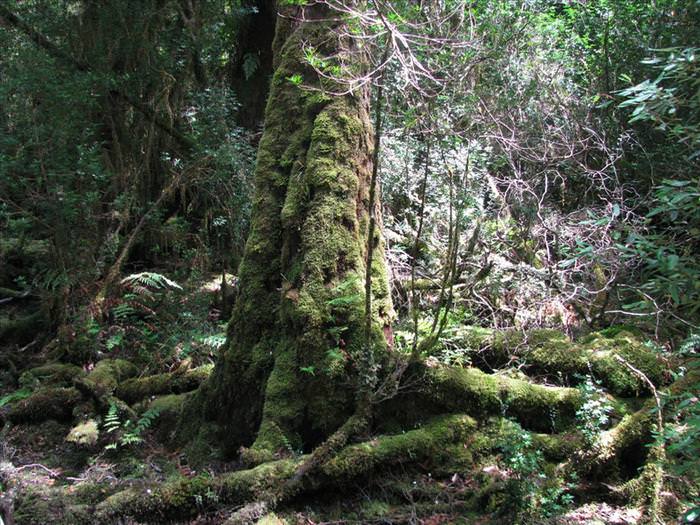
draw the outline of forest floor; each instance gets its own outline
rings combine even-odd
[[[16,426],[4,434],[0,476],[11,477],[16,499],[21,500],[24,513],[16,516],[17,523],[42,523],[53,515],[60,521],[63,510],[51,507],[56,504],[49,493],[59,485],[85,502],[97,501],[126,488],[155,486],[175,477],[193,477],[204,473],[213,476],[241,467],[235,463],[214,463],[203,467],[198,471],[187,466],[178,452],[162,446],[150,435],[137,447],[115,453],[78,448],[64,440],[72,425],[47,421],[41,424]],[[276,512],[250,522],[265,525],[421,524],[426,525],[510,523],[507,519],[499,518],[496,512],[480,512],[475,508],[473,497],[485,480],[483,472],[459,472],[436,475],[419,468],[415,471],[376,477],[340,491],[335,490],[321,491]],[[557,525],[630,525],[639,523],[641,512],[640,508],[592,502],[583,504],[561,515],[542,522]],[[179,523],[193,525],[214,525],[223,523],[241,509],[240,505],[222,505]],[[494,470],[489,474],[495,478],[504,474]],[[137,521],[126,521],[131,524],[141,523]]]
[[[149,493],[154,489],[183,481],[216,480],[246,467],[237,461],[225,462],[212,457],[195,465],[190,463],[184,449],[166,446],[173,425],[166,405],[146,416],[158,403],[195,389],[210,370],[213,350],[203,343],[222,337],[214,275],[187,287],[170,306],[160,303],[161,313],[151,319],[131,310],[128,322],[117,322],[99,337],[102,342],[119,340],[112,353],[97,357],[108,368],[116,357],[141,363],[110,386],[102,385],[96,364],[81,369],[67,364],[45,370],[35,361],[23,385],[5,383],[0,394],[4,423],[0,436],[0,503],[11,501],[15,524],[90,523],[92,510],[109,497],[133,490]],[[473,455],[466,441],[462,442],[464,457],[458,451],[450,461],[435,462],[431,456],[403,458],[388,468],[368,469],[363,475],[345,482],[318,486],[268,512],[264,505],[232,503],[211,487],[185,496],[191,500],[182,519],[152,515],[139,521],[127,517],[113,523],[184,523],[201,525],[225,523],[294,524],[456,524],[517,523],[506,510],[536,495],[539,515],[528,523],[609,525],[638,524],[642,513],[639,506],[612,491],[601,493],[604,484],[587,484],[571,478],[556,489],[545,488],[547,475],[534,472],[546,466],[538,446],[519,448],[506,441],[536,436],[519,429],[493,438],[507,440]],[[64,392],[92,387],[93,408],[85,408],[84,400],[71,400],[68,409],[50,404],[28,409],[41,392]],[[180,341],[153,337],[148,348],[141,341],[146,326],[149,333],[165,333],[168,324]],[[187,314],[173,331],[172,307]],[[117,396],[128,399],[132,408],[118,411],[111,408],[121,401]],[[26,388],[29,376],[38,383],[16,399],[10,397]],[[503,417],[479,422],[503,429]],[[295,460],[301,453],[289,450],[280,457]],[[165,383],[154,386],[153,377]],[[521,467],[530,460],[532,467]],[[381,438],[375,435],[367,443]]]

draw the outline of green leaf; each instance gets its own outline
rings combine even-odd
[[[10,403],[24,399],[30,396],[33,391],[27,388],[22,388],[6,395],[0,398],[0,407],[4,406]]]
[[[301,85],[303,81],[303,77],[299,74],[295,74],[285,78],[287,80],[294,85],[299,86]]]

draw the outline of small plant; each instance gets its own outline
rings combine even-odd
[[[30,396],[32,392],[32,390],[28,388],[23,388],[0,397],[0,408],[10,403],[24,399]]]
[[[195,503],[198,508],[204,508],[206,504],[215,504],[219,502],[219,497],[217,493],[212,490],[213,489],[208,488],[204,494],[194,494]]]
[[[295,74],[286,78],[290,83],[296,86],[300,86],[301,85],[303,81],[303,77],[299,74]]]
[[[119,419],[118,408],[115,404],[111,404],[103,423],[103,428],[106,433],[115,435],[113,441],[105,446],[105,450],[114,450],[143,442],[142,434],[150,427],[159,414],[158,409],[152,408],[148,410],[135,422],[130,419],[123,422]]]
[[[573,502],[573,496],[568,492],[571,487],[553,467],[545,463],[542,453],[534,444],[532,434],[524,429],[517,423],[505,420],[500,445],[503,460],[511,475],[505,487],[509,497],[508,509],[512,512],[518,523],[541,523],[543,519],[562,513]]]
[[[183,290],[180,285],[161,274],[153,272],[143,272],[129,275],[121,280],[121,284],[127,288],[140,295],[149,295],[155,291],[172,290]]]
[[[302,372],[310,375],[313,376],[315,375],[315,367],[313,366],[307,366],[305,367],[301,367],[298,369]]]
[[[613,408],[611,403],[605,394],[602,388],[597,385],[589,375],[586,380],[578,386],[583,402],[576,414],[577,426],[588,445],[593,446],[597,444],[603,429],[609,424],[610,418],[609,416]]]
[[[204,336],[199,339],[199,341],[201,344],[214,350],[220,349],[224,344],[226,340],[226,334],[213,334],[215,335]]]
[[[333,290],[334,297],[326,302],[327,304],[332,307],[340,308],[360,304],[363,298],[363,294],[357,292],[359,284],[359,278],[355,276],[342,281]]]
[[[676,379],[686,378],[690,383],[685,389],[674,394],[667,394],[664,398],[664,413],[669,415],[664,425],[662,434],[656,436],[656,444],[665,446],[666,454],[666,464],[663,468],[690,485],[700,485],[700,398],[700,382],[696,379],[700,370],[700,333],[691,333],[677,350],[677,354],[687,359],[685,365],[677,375]],[[700,505],[697,500],[683,502],[685,511],[679,523],[696,523],[700,515]]]

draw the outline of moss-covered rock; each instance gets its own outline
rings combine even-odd
[[[19,380],[20,386],[34,388],[40,385],[51,386],[72,386],[73,380],[86,374],[83,369],[76,365],[64,363],[51,363],[30,369],[22,373]]]
[[[99,432],[97,422],[93,419],[85,421],[72,428],[66,437],[66,441],[74,443],[83,446],[93,446],[98,442]]]
[[[192,398],[193,392],[187,392],[182,394],[172,394],[158,397],[147,403],[142,403],[135,406],[136,411],[154,410],[158,415],[154,422],[154,429],[159,440],[166,443],[171,442],[174,437],[175,430],[179,424],[182,410],[188,399]],[[187,444],[187,451],[194,451],[203,460],[208,459],[210,448],[208,444],[196,442]]]
[[[7,405],[0,410],[0,420],[6,420],[16,423],[36,423],[50,419],[61,421],[69,421],[72,417],[73,408],[82,400],[82,395],[76,388],[42,387],[33,392],[29,397]]]

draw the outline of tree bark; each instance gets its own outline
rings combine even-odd
[[[278,450],[309,450],[333,433],[355,412],[359,386],[371,380],[377,369],[368,369],[364,317],[364,285],[373,141],[369,110],[369,88],[333,98],[323,93],[321,79],[304,58],[304,46],[324,56],[341,51],[360,51],[350,49],[351,43],[340,39],[337,24],[322,6],[290,8],[278,19],[273,47],[274,73],[265,114],[265,128],[258,150],[251,229],[239,273],[240,290],[228,329],[228,338],[213,374],[183,413],[179,434],[190,439],[195,434],[211,436],[211,429],[229,454],[248,445],[247,459],[252,463],[272,459]],[[386,331],[393,316],[381,232],[373,234],[371,351],[377,364],[387,355]]]

